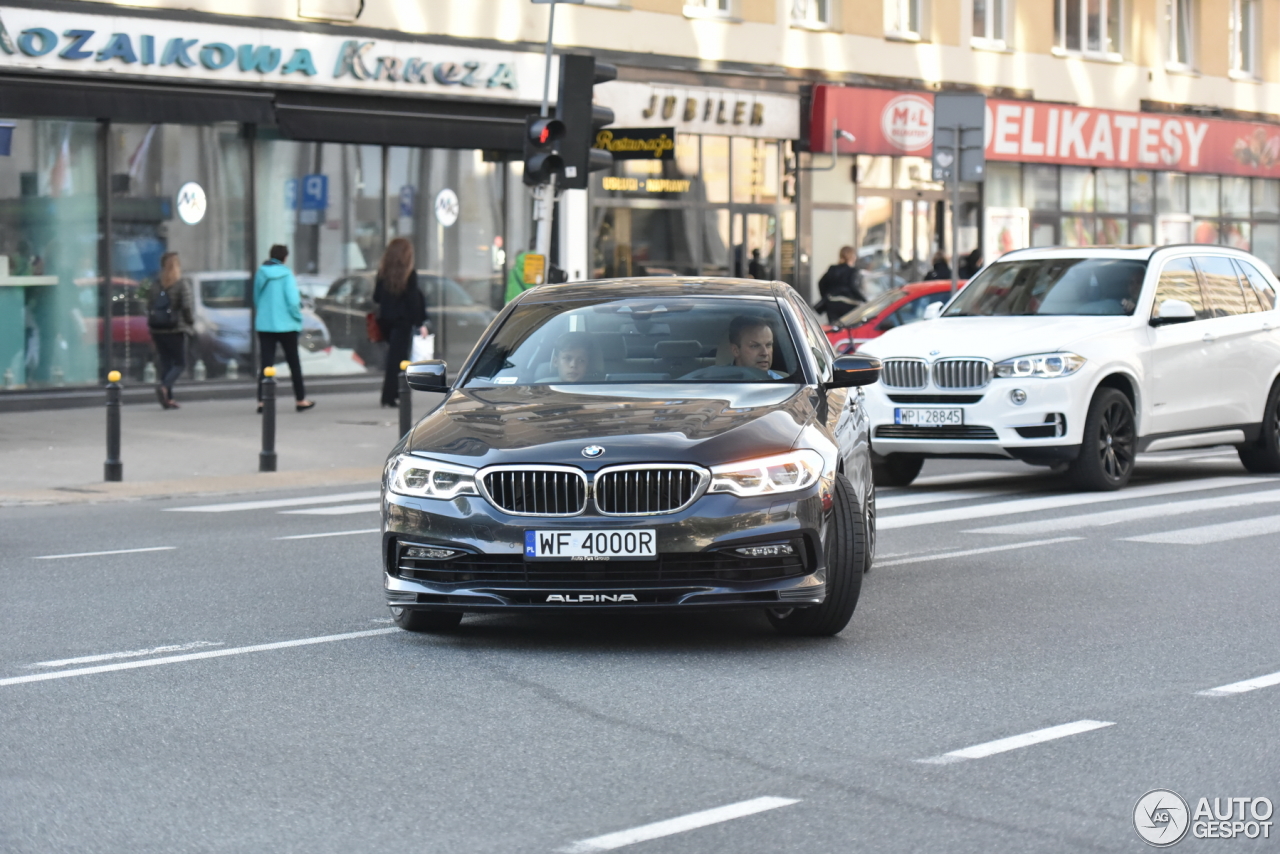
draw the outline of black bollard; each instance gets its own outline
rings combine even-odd
[[[411,390],[408,384],[406,371],[411,362],[406,360],[401,362],[400,366],[398,399],[399,413],[399,424],[401,435],[405,435],[412,429],[412,407]]]
[[[107,456],[104,466],[104,481],[109,482],[121,482],[123,466],[120,456],[121,434],[121,386],[119,382],[121,375],[118,371],[111,371],[108,375],[108,383],[106,389],[106,426]]]
[[[259,472],[273,472],[277,470],[277,455],[275,450],[276,394],[275,368],[269,366],[263,369],[262,396],[262,449],[259,456]]]

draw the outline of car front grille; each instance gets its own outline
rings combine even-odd
[[[481,473],[481,483],[487,499],[496,507],[511,515],[538,516],[572,516],[580,514],[585,510],[587,491],[586,475],[579,469],[568,467],[536,466],[511,466],[488,469]]]
[[[994,441],[998,438],[994,429],[985,426],[965,425],[929,427],[901,425],[879,425],[875,431],[875,437],[887,439],[914,439]]]
[[[592,490],[596,507],[603,516],[635,516],[673,513],[682,510],[695,500],[705,488],[709,476],[705,470],[691,466],[628,466],[603,470],[595,476]]]
[[[588,585],[597,588],[632,583],[674,585],[703,585],[719,582],[754,582],[784,579],[809,574],[802,554],[772,558],[745,558],[723,552],[661,554],[655,560],[592,562],[553,561],[525,561],[522,555],[469,554],[445,561],[413,560],[402,557],[398,561],[400,577],[435,584],[514,584],[527,585],[562,584]]]
[[[923,360],[915,359],[888,359],[883,362],[883,367],[880,380],[881,384],[887,387],[909,389],[922,389],[926,387],[928,379],[928,365]]]
[[[990,382],[992,369],[989,361],[977,359],[944,359],[933,363],[933,382],[938,388],[958,389],[974,389],[983,388]]]

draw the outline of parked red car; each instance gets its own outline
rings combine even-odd
[[[850,311],[835,323],[823,327],[832,346],[841,354],[854,352],[862,344],[879,336],[890,329],[921,320],[928,306],[935,303],[946,303],[950,298],[950,280],[941,280],[909,284],[886,291]],[[962,281],[960,287],[967,283]]]

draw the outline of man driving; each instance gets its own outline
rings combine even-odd
[[[738,316],[731,321],[728,332],[730,352],[733,356],[733,366],[752,368],[767,373],[771,379],[781,379],[784,375],[771,369],[774,350],[774,335],[771,327],[764,321],[758,318],[743,316]]]

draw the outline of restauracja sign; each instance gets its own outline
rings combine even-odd
[[[472,96],[534,101],[541,97],[542,58],[537,55],[419,43],[350,38],[291,30],[44,11],[4,7],[0,11],[0,66],[48,70],[261,82],[275,79],[282,85],[320,85],[344,88],[381,88],[408,93],[429,87]],[[521,88],[526,78],[538,85]]]

